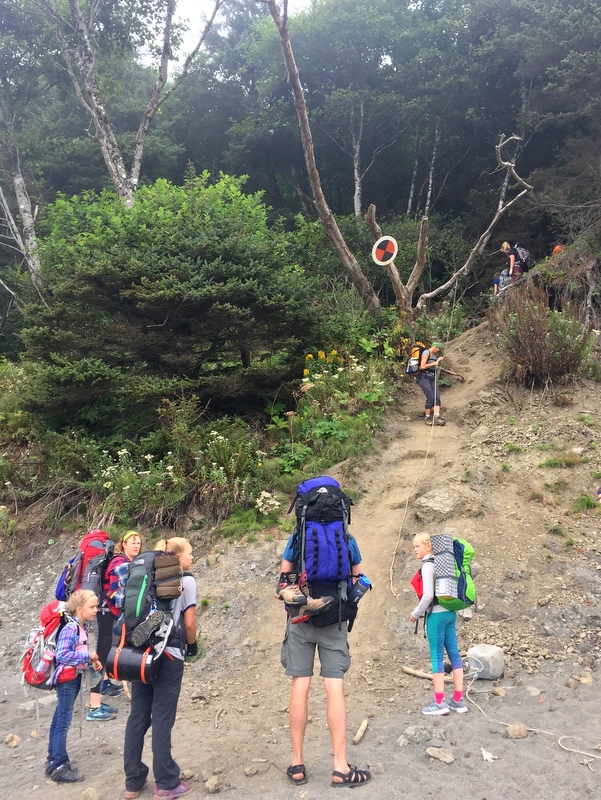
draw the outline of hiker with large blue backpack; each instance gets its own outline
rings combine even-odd
[[[350,665],[348,634],[356,616],[358,602],[371,585],[361,571],[361,555],[356,541],[349,531],[351,500],[341,489],[337,481],[329,476],[319,476],[300,484],[290,509],[296,510],[296,527],[284,550],[276,593],[276,597],[284,602],[288,613],[285,636],[281,650],[281,662],[292,682],[289,709],[292,759],[287,771],[288,779],[295,785],[306,784],[307,776],[303,755],[303,746],[308,717],[308,701],[316,649],[320,659],[320,672],[326,693],[327,717],[334,757],[331,786],[353,788],[365,785],[371,780],[371,773],[348,763],[346,751],[346,706],[344,692],[344,677]]]

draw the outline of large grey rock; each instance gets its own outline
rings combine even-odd
[[[462,504],[462,498],[457,493],[446,488],[437,488],[426,493],[418,498],[414,502],[414,511],[419,520],[425,523],[440,522],[445,520],[455,515]]]
[[[478,670],[478,679],[493,680],[501,677],[504,672],[504,658],[503,649],[495,645],[479,644],[470,648],[467,652],[467,658],[471,670]]]

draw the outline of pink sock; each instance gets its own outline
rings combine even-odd
[[[444,693],[435,693],[435,699],[436,703],[440,705],[443,702],[444,698]]]
[[[463,692],[461,691],[454,691],[453,698],[454,702],[459,702],[463,697]]]

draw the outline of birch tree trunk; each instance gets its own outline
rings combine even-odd
[[[86,112],[92,124],[91,138],[97,142],[115,190],[128,208],[132,206],[139,179],[146,135],[160,106],[173,92],[189,74],[193,61],[201,47],[224,0],[214,0],[213,11],[194,49],[186,59],[180,72],[167,88],[169,73],[169,62],[172,55],[172,29],[177,0],[164,0],[164,15],[162,45],[159,61],[157,79],[151,91],[135,137],[131,168],[127,168],[116,134],[109,116],[97,75],[98,49],[94,36],[94,31],[103,4],[102,0],[90,3],[89,14],[85,16],[78,0],[68,0],[69,16],[63,16],[59,11],[60,5],[54,0],[31,0],[40,9],[53,28],[78,100]]]
[[[361,154],[361,145],[363,137],[364,115],[364,105],[363,98],[360,98],[359,105],[359,115],[358,131],[356,132],[353,124],[352,137],[352,147],[353,169],[354,188],[353,203],[354,213],[355,217],[361,217],[362,195]]]
[[[352,280],[369,312],[377,316],[381,310],[381,305],[369,281],[362,271],[360,266],[348,247],[329,207],[321,186],[320,176],[316,164],[312,136],[304,96],[287,26],[287,0],[283,1],[283,14],[281,14],[276,0],[257,0],[266,4],[279,33],[281,46],[299,124],[304,155],[316,207],[320,221],[337,254]]]

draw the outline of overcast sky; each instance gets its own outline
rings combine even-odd
[[[212,11],[214,4],[211,0],[178,0],[177,7],[178,16],[189,21],[190,32],[186,38],[186,44],[190,43],[189,49],[194,46],[203,27],[204,20]],[[288,4],[289,14],[293,14],[297,11],[310,6],[311,0],[289,0]],[[221,10],[227,14],[227,0]]]

